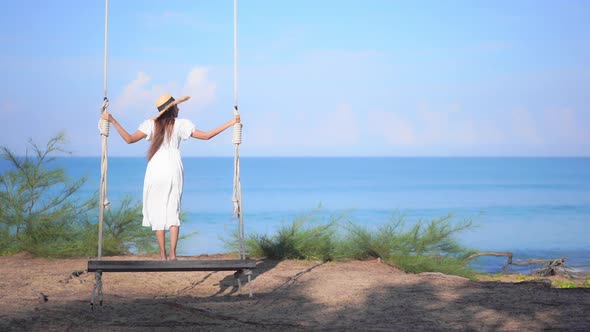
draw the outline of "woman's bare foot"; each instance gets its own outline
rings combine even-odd
[[[170,255],[169,260],[174,261],[178,260],[177,259],[176,256],[171,256]]]

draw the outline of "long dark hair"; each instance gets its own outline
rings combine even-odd
[[[177,115],[177,106],[175,105],[165,112],[159,117],[155,121],[155,127],[153,135],[151,141],[151,145],[147,155],[148,157],[148,162],[152,158],[159,149],[164,141],[166,137],[170,138]]]

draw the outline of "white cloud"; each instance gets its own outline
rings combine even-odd
[[[423,102],[418,107],[418,114],[420,121],[420,141],[427,143],[435,143],[447,140],[456,141],[455,135],[456,135],[454,130],[449,130],[452,125],[449,119],[448,111],[447,113],[445,109],[439,109],[435,111],[432,111],[428,103]]]
[[[443,154],[459,151],[464,147],[478,148],[469,153],[476,155],[492,155],[542,153],[544,147],[551,149],[558,145],[564,150],[551,152],[557,155],[561,153],[586,155],[585,149],[590,145],[590,132],[585,127],[585,116],[582,112],[569,109],[553,109],[535,113],[527,109],[518,108],[493,112],[488,110],[485,114],[482,110],[462,110],[453,105],[449,111],[444,105],[436,108],[441,111],[431,111],[429,105],[422,103],[416,107],[417,111],[400,112],[388,111],[371,111],[367,113],[367,128],[360,128],[367,131],[372,136],[390,146],[423,147],[444,147]]]
[[[489,119],[474,121],[472,128],[476,134],[473,141],[467,141],[464,143],[473,144],[483,144],[484,147],[491,144],[503,144],[512,143],[511,138],[506,129],[505,126],[508,120],[500,118],[502,119]],[[477,150],[476,153],[480,153]]]
[[[388,91],[395,91],[395,84],[388,90],[369,89],[373,71],[371,65],[345,66],[365,62],[358,60],[365,58],[377,59],[381,54],[360,53],[346,55],[330,54],[333,62],[328,65],[328,54],[307,61],[323,65],[312,76],[306,74],[312,70],[303,65],[262,67],[267,76],[280,69],[287,74],[268,79],[257,70],[256,77],[260,79],[249,84],[248,105],[262,103],[260,107],[244,116],[244,148],[257,154],[283,155],[378,154],[404,153],[420,155],[436,154],[445,155],[525,155],[554,150],[556,145],[573,146],[579,151],[590,142],[590,133],[583,126],[588,118],[582,111],[562,108],[543,111],[524,104],[518,108],[508,104],[487,104],[467,98],[461,100],[460,95],[431,96],[420,93],[405,95],[400,92],[396,101],[383,105],[374,98],[362,99],[356,95],[366,95],[369,90],[377,96],[387,96]],[[159,93],[168,92],[175,96],[190,95],[191,99],[181,107],[183,116],[199,120],[198,126],[203,125],[205,129],[218,123],[219,113],[209,112],[195,117],[195,112],[203,111],[216,102],[219,83],[211,80],[210,68],[197,66],[190,69],[184,78],[164,85],[156,85],[156,79],[142,71],[123,90],[118,104],[130,108],[141,103],[142,118],[146,115],[145,107],[151,110]],[[320,88],[329,82],[335,82],[331,91],[326,92]],[[266,93],[271,86],[281,86],[277,93]],[[293,100],[281,108],[282,100]],[[350,105],[364,105],[362,110]],[[293,97],[293,90],[298,92],[297,98]],[[339,103],[343,97],[348,100]]]
[[[328,147],[340,145],[352,145],[358,143],[360,135],[357,118],[351,107],[346,103],[341,103],[334,110],[322,113],[308,114],[301,112],[296,120],[298,124],[293,126],[289,126],[289,136],[285,137],[287,145],[301,145],[313,147]]]
[[[544,131],[544,135],[554,142],[565,143],[582,143],[590,141],[590,131],[587,130],[588,123],[582,119],[582,115],[571,109],[550,109],[543,112]]]
[[[256,112],[249,115],[242,121],[244,126],[243,129],[243,142],[258,148],[272,147],[277,145],[278,136],[277,129],[281,129],[281,113],[277,111],[269,111],[271,112],[261,113]]]
[[[476,117],[473,111],[464,111],[460,104],[439,105],[435,111],[426,103],[422,102],[416,107],[417,111],[400,112],[390,111],[368,111],[367,131],[388,144],[393,145],[418,146],[440,146],[457,147],[481,144],[485,145],[496,144],[506,144],[514,141],[530,143],[537,140],[535,123],[527,112],[505,113],[494,117],[486,116]]]
[[[379,139],[384,139],[386,143],[394,145],[411,145],[417,143],[417,138],[415,130],[415,125],[409,120],[403,116],[393,112],[377,111],[369,111],[367,114],[367,131]]]
[[[541,136],[539,134],[538,125],[533,118],[529,110],[523,109],[517,109],[512,111],[509,115],[507,122],[512,128],[512,135],[514,139],[522,143],[531,143],[535,144],[540,143],[543,141]]]
[[[208,74],[209,70],[205,67],[193,67],[188,75],[182,90],[182,94],[191,96],[191,105],[198,107],[204,107],[210,105],[215,101],[216,95],[217,85],[209,80]]]
[[[136,78],[124,87],[122,93],[111,102],[110,110],[119,114],[140,114],[145,115],[147,111],[154,108],[154,102],[162,93],[169,93],[178,97],[185,95],[190,95],[191,99],[186,103],[190,103],[191,107],[187,110],[203,107],[209,105],[215,101],[216,89],[216,84],[210,81],[208,77],[208,69],[203,67],[194,67],[188,74],[184,84],[179,90],[177,82],[170,82],[164,85],[152,83],[151,77],[142,71],[138,73]]]
[[[150,87],[149,84],[151,79],[145,72],[139,72],[136,78],[124,87],[122,93],[113,100],[110,108],[120,114],[127,113],[140,109],[146,109],[157,97],[159,91],[154,90],[162,90],[156,87]]]
[[[316,111],[300,111],[296,112],[272,111],[253,113],[244,119],[244,140],[250,149],[262,151],[274,150],[279,154],[287,154],[294,152],[298,154],[313,154],[319,151],[323,153],[338,152],[349,149],[344,147],[356,146],[359,142],[361,135],[357,116],[348,103],[342,103],[333,109],[323,113]]]
[[[346,103],[342,103],[333,111],[326,113],[323,118],[318,124],[313,132],[313,136],[315,136],[315,141],[328,142],[335,144],[353,144],[358,143],[360,136],[358,125],[358,121],[355,113],[352,109],[350,105]]]

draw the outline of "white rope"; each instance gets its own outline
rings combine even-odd
[[[242,207],[240,173],[239,146],[242,140],[242,123],[236,123],[233,127],[233,133],[232,142],[235,146],[234,163],[234,179],[232,200],[234,207],[234,215],[238,220],[238,235],[240,259],[245,259],[244,232]],[[238,31],[237,0],[234,0],[234,107],[233,111],[235,116],[239,116],[238,107]]]
[[[108,158],[107,160],[108,150],[107,140],[109,133],[109,121],[101,118],[98,125],[101,136],[101,175],[99,197],[99,209],[98,232],[98,259],[100,260],[102,256],[103,232],[103,227],[104,209],[108,208],[109,202],[107,194]],[[104,73],[104,79],[103,83],[104,91],[104,96],[101,108],[101,114],[107,111],[109,103],[107,96],[108,61],[108,0],[105,0],[105,28],[104,45],[104,65],[103,69]]]
[[[234,114],[238,116],[237,104],[238,106],[238,13],[237,0],[234,0]]]
[[[101,161],[101,165],[100,202],[102,202],[101,207],[104,209],[108,209],[110,203],[107,196],[108,191],[107,188],[108,162],[107,155],[108,157],[108,148],[107,139],[109,135],[109,131],[110,125],[109,121],[101,118],[99,121],[99,130],[101,135],[102,151]],[[109,100],[105,97],[102,104],[101,109],[101,113],[106,112],[109,104]],[[99,239],[103,238],[102,237],[102,222],[104,211],[101,213],[99,213],[99,226],[101,234],[99,235]]]
[[[234,179],[233,192],[232,201],[234,205],[234,217],[241,218],[241,194],[240,171],[239,148],[239,144],[235,144],[234,165]],[[241,226],[238,227],[241,228]]]
[[[234,137],[235,152],[234,157],[234,174],[233,195],[232,200],[234,207],[234,215],[238,220],[238,235],[240,254],[240,259],[245,259],[244,234],[243,217],[242,208],[241,191],[240,168],[239,150],[239,146],[241,142],[241,123],[237,123],[234,127],[234,134],[239,131],[240,135],[239,137]]]
[[[109,5],[108,0],[105,0],[105,24],[104,45],[104,62],[103,69],[104,75],[103,84],[104,96],[106,99],[107,95],[108,68],[108,19]]]

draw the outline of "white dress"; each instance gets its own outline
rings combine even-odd
[[[170,138],[165,138],[161,146],[148,163],[145,174],[143,192],[143,226],[150,227],[154,230],[167,230],[172,226],[180,226],[179,216],[183,189],[183,165],[179,148],[180,141],[189,139],[195,128],[193,123],[189,120],[176,118]],[[148,119],[139,126],[139,130],[147,135],[146,140],[151,140],[155,129],[155,120]]]

